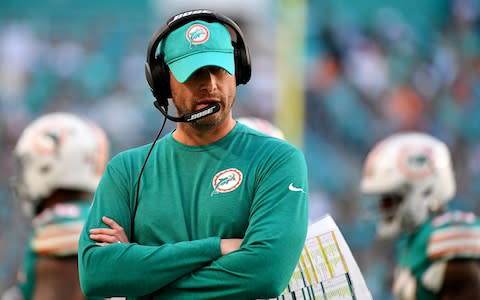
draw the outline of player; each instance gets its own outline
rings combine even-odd
[[[396,299],[416,299],[420,300],[431,299],[480,299],[480,223],[472,212],[450,210],[447,205],[455,195],[455,179],[449,150],[444,143],[430,135],[418,132],[396,133],[378,143],[369,153],[364,164],[363,175],[361,182],[361,190],[364,194],[373,195],[378,198],[378,206],[381,218],[377,225],[377,232],[380,238],[400,238],[400,246],[392,291]]]
[[[18,163],[19,169],[14,186],[18,200],[22,203],[23,210],[32,218],[32,230],[23,264],[23,269],[19,272],[18,287],[9,290],[1,299],[63,299],[86,299],[81,292],[78,276],[77,257],[78,239],[88,213],[92,197],[107,161],[109,153],[109,143],[103,130],[90,121],[69,113],[57,112],[41,116],[24,129],[14,149],[14,156]]]

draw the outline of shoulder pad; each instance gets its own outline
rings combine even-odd
[[[452,225],[441,228],[435,229],[432,233],[429,239],[427,249],[427,255],[429,259],[437,259],[441,258],[445,259],[462,258],[480,258],[480,226],[474,226],[463,224],[459,224],[457,225]]]
[[[53,224],[49,224],[36,229],[31,241],[32,251],[40,255],[64,256],[77,255],[78,240],[84,224],[83,220],[75,222]]]
[[[475,214],[471,212],[457,211],[450,211],[452,212],[447,212],[432,219],[432,226],[435,227],[439,227],[444,225],[453,223],[456,224],[460,223],[473,224],[477,219]]]

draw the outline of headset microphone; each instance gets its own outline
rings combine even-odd
[[[192,122],[200,119],[215,113],[219,111],[221,106],[217,103],[208,105],[207,107],[192,112],[179,117],[175,117],[167,114],[169,113],[167,111],[158,101],[154,101],[154,106],[168,119],[175,122]]]

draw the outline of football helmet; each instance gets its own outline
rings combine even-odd
[[[253,129],[263,133],[270,136],[285,140],[285,136],[283,132],[277,127],[270,122],[264,119],[253,117],[242,117],[237,119],[237,121]]]
[[[26,204],[25,208],[31,215],[42,200],[51,195],[55,189],[69,189],[81,191],[94,192],[108,160],[109,150],[109,142],[104,131],[92,122],[72,114],[59,112],[44,115],[34,121],[22,131],[14,150],[14,156],[18,164],[18,173],[14,181],[14,189],[18,197]]]
[[[438,211],[445,207],[447,202],[453,198],[456,187],[450,152],[445,143],[427,134],[418,132],[406,132],[392,135],[381,141],[369,152],[363,166],[363,173],[360,186],[362,194],[374,196],[378,201],[378,207],[381,219],[377,224],[377,233],[380,238],[392,238],[403,232],[411,232],[427,219],[430,213]]]

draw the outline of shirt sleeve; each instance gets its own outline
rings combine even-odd
[[[274,163],[266,167],[257,186],[249,220],[249,225],[240,249],[217,259],[209,265],[187,275],[158,292],[159,297],[167,299],[247,299],[270,298],[278,296],[286,287],[300,256],[306,236],[308,224],[308,204],[307,169],[303,154],[297,149],[288,153],[284,153],[278,156]]]
[[[88,296],[137,296],[149,294],[187,274],[204,266],[221,255],[220,250],[220,239],[216,237],[193,241],[188,241],[157,246],[149,246],[132,243],[128,244],[113,244],[101,246],[89,238],[89,229],[107,226],[101,222],[101,216],[108,216],[112,218],[124,228],[127,235],[130,239],[130,231],[132,204],[128,201],[129,197],[127,180],[109,163],[96,192],[90,213],[79,240],[79,270],[80,282],[83,292]]]

